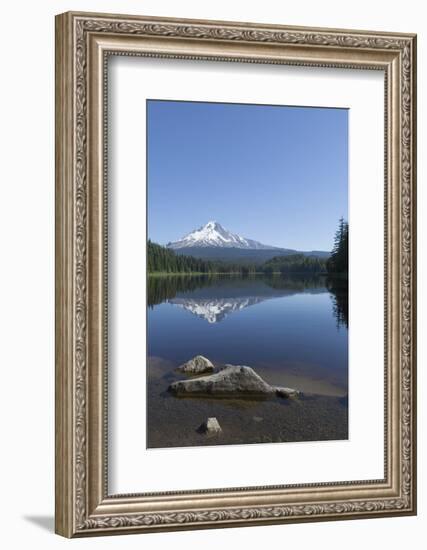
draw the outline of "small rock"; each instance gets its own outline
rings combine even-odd
[[[218,421],[216,417],[211,417],[207,419],[207,420],[201,427],[201,431],[202,431],[208,435],[214,435],[220,433],[222,430]]]
[[[263,418],[258,416],[254,416],[253,419],[256,422],[262,422],[263,420]]]
[[[276,386],[275,388],[277,396],[286,398],[299,396],[300,392],[294,389],[283,387]]]
[[[212,372],[214,370],[214,366],[210,360],[205,357],[201,355],[196,356],[177,368],[177,372],[178,371],[190,374],[200,374],[208,372]]]

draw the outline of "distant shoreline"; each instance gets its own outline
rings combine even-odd
[[[148,276],[160,277],[167,276],[189,276],[212,275],[233,275],[241,277],[243,272],[237,271],[231,272],[148,272]],[[245,273],[244,276],[261,275],[269,276],[272,275],[308,275],[325,276],[332,276],[326,272],[290,272],[286,273],[278,271],[266,273],[262,271],[257,272],[253,272]],[[332,277],[342,277],[348,274],[333,274]]]

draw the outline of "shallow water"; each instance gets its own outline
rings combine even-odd
[[[267,441],[291,441],[345,438],[347,431],[347,406],[345,397],[348,393],[348,358],[347,295],[345,286],[322,277],[306,276],[255,275],[246,277],[236,276],[184,276],[150,277],[148,284],[148,415],[148,443],[149,447],[208,444],[196,431],[206,414],[212,416],[223,414],[223,421],[228,424],[227,433],[217,443],[247,443]],[[249,426],[242,422],[242,407],[235,401],[221,404],[200,399],[192,400],[171,397],[166,391],[170,381],[183,377],[173,369],[197,354],[205,355],[218,367],[227,363],[250,366],[270,383],[290,386],[311,395],[309,404],[303,399],[285,406],[274,401],[262,404],[255,402],[248,418],[263,418],[265,422],[253,421]],[[303,421],[298,423],[299,428],[290,432],[281,425],[281,415],[285,409],[288,420],[291,408],[294,418],[306,419],[306,429]],[[317,395],[318,401],[318,412],[322,411],[323,425],[321,432],[314,428]],[[271,415],[270,434],[263,433],[263,426]],[[169,425],[174,425],[174,432],[167,436]],[[240,419],[240,424],[233,427],[233,418]],[[256,414],[256,408],[262,408],[262,414]],[[198,411],[200,418],[191,418]],[[179,429],[181,424],[183,432],[180,438]],[[172,435],[178,430],[177,439]]]

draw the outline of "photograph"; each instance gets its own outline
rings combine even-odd
[[[294,442],[348,440],[348,431],[348,330],[349,229],[348,210],[348,109],[327,107],[224,103],[150,99],[146,101],[147,171],[147,305],[147,363],[146,370],[147,390],[147,448],[284,443]]]

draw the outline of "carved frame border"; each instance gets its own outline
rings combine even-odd
[[[415,196],[416,40],[415,35],[275,26],[224,22],[200,21],[68,12],[56,17],[56,512],[56,532],[66,537],[154,531],[415,514],[416,510],[416,451],[415,394],[416,326]],[[381,69],[385,72],[385,104],[386,126],[385,151],[387,199],[390,205],[386,229],[387,265],[386,326],[388,330],[386,384],[388,389],[385,461],[386,475],[384,480],[326,484],[131,495],[108,496],[106,480],[106,415],[104,359],[106,355],[104,334],[105,202],[102,186],[106,179],[104,121],[106,114],[105,59],[112,54],[258,63],[281,63],[313,66]]]

